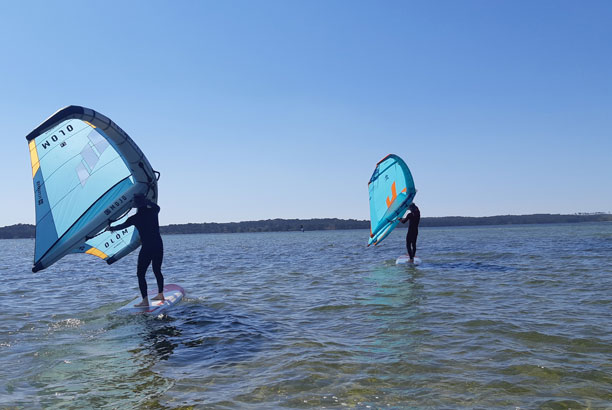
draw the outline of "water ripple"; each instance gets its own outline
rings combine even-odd
[[[419,238],[420,266],[395,266],[395,257],[403,252],[405,230],[397,230],[379,247],[365,248],[368,231],[304,232],[167,236],[164,269],[167,283],[181,283],[189,293],[183,302],[162,317],[120,316],[113,312],[137,294],[135,272],[136,252],[109,267],[83,255],[70,255],[38,275],[29,272],[33,240],[6,240],[0,250],[0,269],[5,280],[0,287],[0,296],[8,300],[0,326],[0,407],[33,408],[440,408],[529,408],[552,409],[612,407],[612,335],[608,313],[612,304],[612,224],[441,228],[423,229]]]

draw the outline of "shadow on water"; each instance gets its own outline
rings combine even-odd
[[[195,299],[186,299],[162,318],[145,318],[141,333],[142,341],[136,350],[149,354],[154,361],[169,361],[173,367],[190,366],[204,367],[233,365],[249,359],[259,351],[266,342],[274,339],[276,324],[268,322],[252,314],[223,310],[208,306],[202,301]]]
[[[513,272],[518,269],[512,267],[495,264],[479,262],[433,262],[427,264],[427,266],[433,268],[441,270],[452,270],[464,272],[469,272],[467,271],[476,272]]]
[[[464,261],[449,262],[443,261],[445,257],[442,258],[431,255],[430,258],[424,261],[420,265],[406,264],[400,264],[398,265],[394,259],[386,260],[384,263],[385,267],[397,269],[401,269],[405,272],[421,274],[429,269],[450,271],[451,270],[465,272],[469,271],[484,272],[512,272],[517,270],[516,268],[497,264],[478,261]],[[464,254],[458,253],[461,257],[465,258]],[[445,255],[447,259],[449,255]]]
[[[175,341],[176,339],[181,337],[181,330],[166,320],[160,320],[157,322],[152,322],[146,327],[150,329],[142,333],[143,341],[141,345],[141,349],[147,350],[151,356],[158,360],[168,360],[178,345]]]

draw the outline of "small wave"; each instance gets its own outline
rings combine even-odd
[[[575,353],[612,353],[612,347],[607,343],[596,338],[574,338],[566,336],[546,334],[536,331],[522,331],[516,332],[510,331],[502,333],[513,338],[529,343],[533,343],[544,344],[548,346],[562,346],[563,348]]]
[[[539,405],[539,408],[543,409],[558,410],[585,409],[592,408],[589,405],[572,400],[547,400]]]
[[[515,376],[517,375],[524,376],[528,376],[539,379],[550,381],[558,381],[568,374],[566,371],[558,368],[549,368],[544,366],[531,364],[524,364],[520,365],[512,365],[499,371],[503,374]]]
[[[340,310],[349,309],[354,307],[354,305],[319,305],[321,306],[316,306],[309,309],[307,310],[315,312],[318,311],[320,312]]]

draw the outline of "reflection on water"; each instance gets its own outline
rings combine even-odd
[[[181,336],[181,331],[177,327],[167,324],[159,324],[155,323],[154,329],[149,330],[148,327],[143,333],[143,342],[141,346],[142,351],[146,351],[152,357],[151,362],[156,362],[160,360],[167,360],[174,351],[178,344],[172,340],[179,340]],[[133,353],[138,353],[138,350]]]

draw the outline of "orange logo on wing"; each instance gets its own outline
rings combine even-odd
[[[397,197],[396,188],[396,182],[394,181],[391,188],[392,192],[392,194],[391,198],[387,197],[386,202],[387,203],[387,207],[391,207],[390,206],[396,198]]]
[[[396,182],[394,181],[391,188],[392,192],[391,198],[387,197],[386,202],[388,209],[397,197],[396,186]],[[404,193],[407,192],[407,188],[405,188],[400,192]]]

